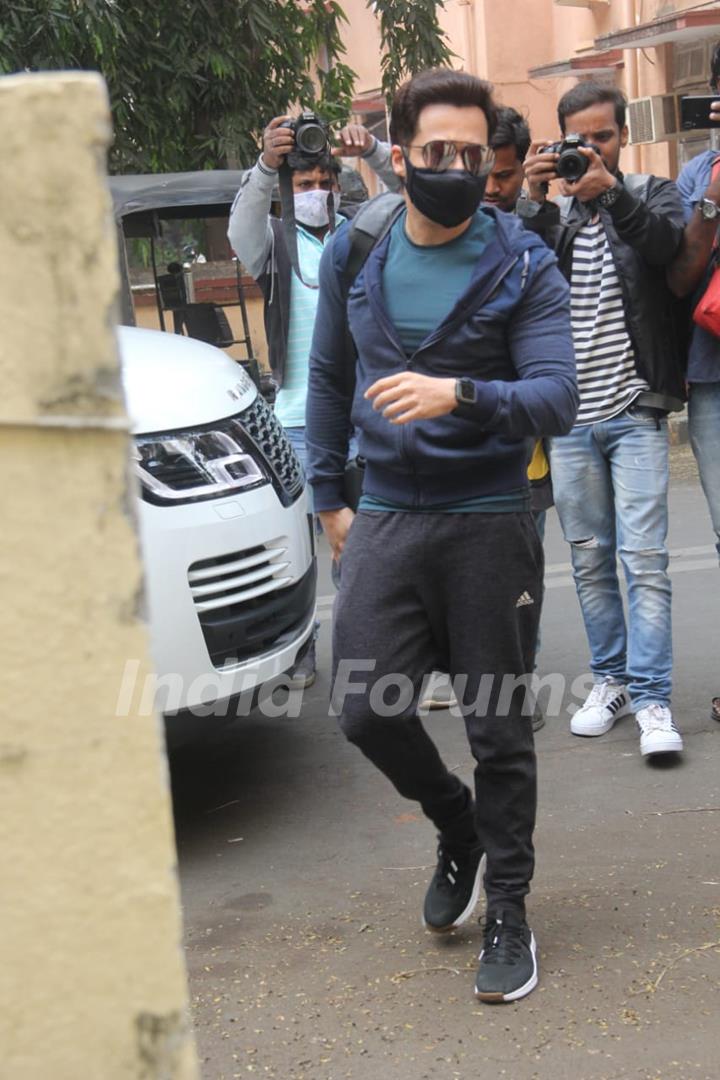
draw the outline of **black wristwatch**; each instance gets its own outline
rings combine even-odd
[[[477,399],[475,383],[469,378],[460,378],[455,380],[455,394],[458,404],[467,405],[474,405]]]
[[[622,186],[618,181],[614,186],[601,193],[597,198],[597,203],[606,209],[608,209],[613,206],[620,196],[622,190]]]

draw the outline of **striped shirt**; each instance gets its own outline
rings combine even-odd
[[[640,392],[650,388],[636,371],[634,351],[627,327],[621,287],[606,234],[601,222],[597,220],[582,227],[574,239],[571,281],[571,313],[580,403],[576,426],[584,426],[616,416],[625,409]]]

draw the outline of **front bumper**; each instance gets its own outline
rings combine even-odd
[[[140,531],[144,557],[152,651],[157,673],[156,709],[167,713],[209,704],[255,689],[291,668],[312,633],[314,623],[316,574],[311,523],[305,492],[289,507],[282,507],[270,484],[258,489],[222,499],[172,506],[158,506],[139,500]]]

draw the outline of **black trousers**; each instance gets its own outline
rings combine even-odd
[[[356,516],[343,555],[340,589],[336,603],[333,634],[334,672],[333,703],[345,735],[389,778],[401,795],[418,802],[446,844],[480,843],[488,856],[485,883],[489,910],[522,909],[534,868],[533,832],[536,812],[536,766],[531,722],[532,698],[524,691],[532,671],[542,597],[543,549],[530,513],[422,514],[362,511]],[[474,802],[466,786],[447,769],[416,713],[423,677],[435,668],[451,673],[461,704],[470,748],[476,763]]]

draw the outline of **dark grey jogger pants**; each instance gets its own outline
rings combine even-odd
[[[403,796],[418,801],[447,844],[466,845],[477,837],[488,857],[485,883],[489,910],[523,907],[535,863],[532,839],[536,808],[536,770],[531,720],[532,704],[520,683],[532,673],[542,597],[543,549],[530,513],[456,514],[361,511],[356,517],[343,553],[340,589],[336,603],[333,634],[334,674],[333,703],[345,735],[388,777]],[[447,768],[416,714],[423,677],[436,668],[450,673],[459,692],[471,752],[476,762],[474,824],[470,792]],[[393,688],[393,673],[406,686]]]

